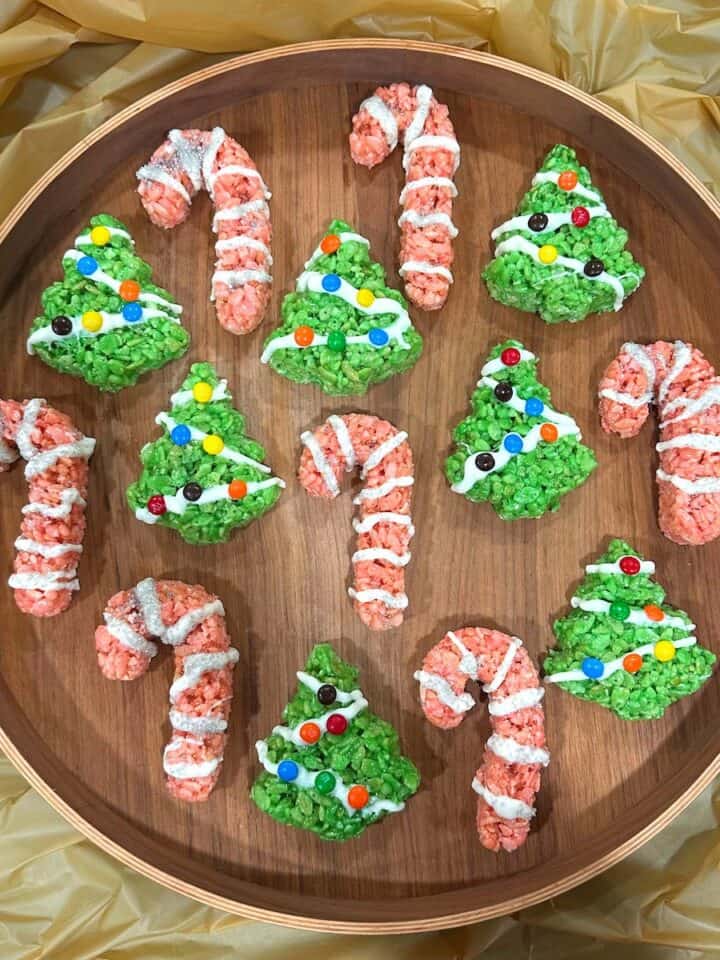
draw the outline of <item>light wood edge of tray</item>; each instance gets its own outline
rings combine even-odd
[[[217,909],[258,921],[323,932],[373,934],[424,932],[460,926],[516,912],[567,891],[606,870],[637,849],[664,828],[698,796],[720,771],[720,753],[711,761],[700,776],[659,816],[629,840],[590,865],[553,883],[498,905],[421,920],[370,922],[327,920],[255,907],[215,894],[179,879],[129,852],[96,828],[61,798],[35,770],[0,726],[0,748],[25,779],[67,822],[104,851],[124,864],[167,888]],[[535,69],[488,53],[455,48],[449,45],[415,41],[356,39],[321,41],[284,46],[231,58],[190,74],[162,87],[111,117],[56,161],[12,209],[0,226],[0,244],[47,187],[91,146],[138,114],[164,99],[198,83],[244,66],[327,50],[397,49],[478,62],[516,74],[563,93],[622,128],[654,153],[684,181],[720,221],[720,202],[684,164],[659,142],[613,108],[565,82]]]

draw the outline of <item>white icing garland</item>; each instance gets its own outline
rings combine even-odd
[[[219,453],[213,455],[241,465],[246,465],[265,473],[271,473],[271,467],[225,445]],[[155,418],[156,423],[165,427],[169,435],[176,426],[185,426],[189,430],[192,441],[201,442],[212,435],[191,425],[177,421],[167,413],[161,412]]]
[[[640,646],[623,654],[617,658],[603,663],[604,670],[602,675],[599,679],[604,680],[619,670],[623,669],[623,661],[632,654],[644,657],[653,653],[657,642],[652,642]],[[551,683],[559,683],[581,681],[586,681],[590,679],[580,668],[567,671],[560,672],[545,677],[545,681]],[[676,649],[694,646],[698,642],[695,636],[688,636],[671,642]]]
[[[229,491],[231,484],[217,484],[203,488],[201,495],[196,501],[187,500],[183,494],[184,487],[178,488],[174,494],[161,494],[165,504],[166,512],[178,515],[182,515],[190,507],[227,500],[239,501],[231,497]],[[243,481],[247,489],[247,496],[273,486],[285,487],[285,482],[276,476],[262,481]],[[145,507],[135,509],[135,515],[138,520],[148,524],[156,524],[162,517],[152,513]]]
[[[159,304],[166,310],[172,313],[181,314],[183,309],[181,305],[171,302],[159,295],[148,291],[141,291],[137,300]],[[82,275],[86,278],[109,287],[118,295],[119,293],[121,282],[103,271],[99,266],[92,274]],[[64,252],[63,259],[69,258],[77,262],[88,255],[78,250],[72,249]]]
[[[696,624],[685,621],[681,618],[665,614],[662,620],[654,620],[647,615],[644,610],[634,608],[623,622],[634,625],[654,628],[669,627],[676,629],[693,630]],[[595,613],[609,614],[611,602],[600,599],[583,599],[574,595],[570,601],[573,608]]]

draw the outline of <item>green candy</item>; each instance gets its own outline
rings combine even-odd
[[[626,603],[622,601],[614,601],[610,604],[609,611],[609,615],[614,619],[618,621],[623,621],[627,620],[630,614],[630,606]]]
[[[334,775],[328,771],[321,771],[316,777],[314,783],[315,787],[320,794],[325,795],[331,794],[335,788],[336,784],[336,779]]]
[[[342,331],[336,330],[332,330],[328,335],[327,347],[331,350],[340,353],[346,349],[346,336]]]

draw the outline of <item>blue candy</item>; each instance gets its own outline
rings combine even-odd
[[[143,312],[141,304],[136,301],[126,303],[123,307],[122,313],[125,320],[131,323],[139,321],[142,317]]]
[[[372,328],[368,333],[368,338],[371,344],[377,347],[385,346],[389,341],[389,335],[383,328]]]
[[[98,263],[92,256],[82,256],[77,262],[77,270],[84,276],[91,276],[98,268]]]
[[[341,288],[341,278],[335,274],[328,274],[323,277],[321,283],[323,289],[327,292],[334,292]]]
[[[287,759],[280,762],[277,769],[277,775],[282,781],[289,782],[295,780],[299,774],[299,769],[297,764],[291,760]]]
[[[605,669],[604,663],[600,660],[594,657],[585,657],[581,664],[581,670],[589,679],[598,679],[602,677]]]
[[[514,433],[510,433],[505,438],[503,442],[504,447],[510,454],[517,454],[521,452],[523,448],[523,440],[521,436]]]
[[[525,408],[525,413],[529,416],[540,416],[543,412],[544,408],[544,404],[540,399],[533,397],[526,399]]]
[[[189,443],[191,439],[191,431],[185,424],[179,424],[172,428],[170,436],[173,443],[179,446],[183,446]]]

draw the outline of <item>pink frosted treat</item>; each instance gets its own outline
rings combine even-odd
[[[16,540],[15,572],[9,579],[9,585],[14,589],[17,606],[25,613],[40,617],[50,617],[62,612],[71,604],[72,592],[79,589],[77,569],[85,528],[85,511],[88,476],[88,461],[95,447],[95,440],[80,433],[66,415],[46,405],[45,399],[22,401],[0,400],[0,472],[6,471],[19,456],[26,460],[25,473],[29,488],[29,503],[22,508],[21,534]]]
[[[175,676],[169,692],[172,736],[164,751],[163,761],[168,790],[173,797],[189,802],[205,801],[217,782],[222,764],[232,695],[232,676],[239,652],[230,644],[221,601],[201,587],[170,580],[155,581],[148,577],[131,590],[120,592],[111,598],[104,613],[105,625],[97,627],[95,641],[100,669],[108,679],[132,680],[144,674],[157,651],[156,639],[175,648]]]
[[[305,447],[301,456],[298,478],[309,495],[332,498],[339,494],[339,481],[344,471],[352,471],[356,465],[362,467],[361,477],[367,482],[353,502],[359,506],[359,517],[352,522],[358,535],[357,549],[353,555],[354,583],[348,592],[362,621],[372,630],[384,630],[401,625],[408,602],[404,589],[404,569],[411,557],[407,547],[414,532],[410,515],[412,487],[414,482],[412,453],[405,433],[379,417],[360,414],[329,417],[324,425],[312,432],[302,433],[301,439]]]
[[[175,227],[188,217],[193,196],[202,188],[207,190],[215,207],[213,230],[219,236],[215,246],[217,259],[213,276],[211,299],[215,301],[218,318],[222,326],[231,333],[242,334],[252,332],[262,320],[270,298],[271,236],[270,214],[267,202],[271,195],[255,165],[244,148],[217,126],[212,131],[190,130],[171,130],[166,141],[154,152],[149,162],[137,171],[140,198],[152,222],[166,229]]]
[[[473,790],[478,793],[477,828],[482,845],[491,850],[515,850],[525,842],[535,810],[533,804],[540,786],[541,770],[549,761],[544,732],[543,689],[539,684],[538,672],[519,639],[488,628],[467,627],[447,634],[426,654],[422,669],[414,674],[420,685],[420,699],[426,718],[441,729],[450,729],[459,725],[474,703],[472,696],[464,691],[468,680],[481,681],[489,699],[488,705],[492,734],[486,744],[482,762],[472,783]]]
[[[398,223],[401,229],[400,274],[405,280],[406,293],[411,302],[423,310],[438,310],[445,304],[453,278],[450,268],[453,261],[452,241],[459,233],[452,221],[452,200],[458,194],[453,178],[459,164],[460,150],[446,104],[437,103],[429,86],[410,87],[406,82],[378,88],[373,96],[363,101],[353,119],[353,130],[349,138],[352,158],[357,163],[371,167],[385,159],[402,139],[404,144],[403,166],[407,180],[399,198],[403,211]]]
[[[599,388],[601,422],[604,430],[625,438],[637,435],[648,416],[650,404],[656,403],[660,424],[660,440],[655,447],[660,455],[657,476],[659,495],[659,524],[666,537],[680,545],[701,545],[720,536],[720,379],[702,353],[690,344],[678,340],[673,343],[661,341],[645,346],[627,342],[605,372]]]

